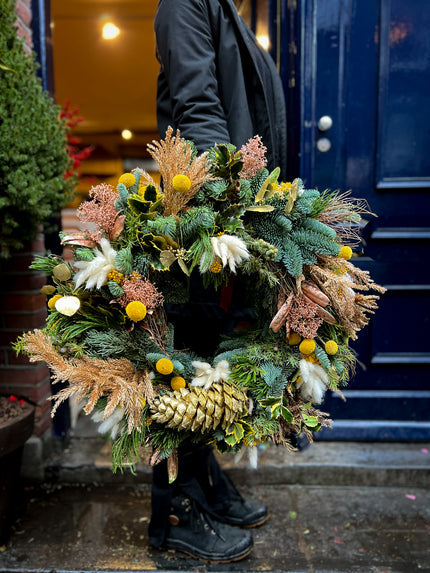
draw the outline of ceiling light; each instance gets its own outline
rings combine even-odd
[[[268,35],[258,35],[256,38],[258,42],[263,48],[264,50],[268,50],[270,45],[269,39]]]
[[[111,22],[106,22],[103,27],[102,32],[102,34],[103,38],[108,40],[116,38],[120,33],[120,29],[114,24]]]
[[[130,140],[133,136],[133,134],[130,130],[126,129],[124,129],[121,133],[122,138],[126,140]]]

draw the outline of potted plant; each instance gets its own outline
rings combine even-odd
[[[1,184],[0,221],[2,232],[0,238],[0,258],[8,257],[36,237],[39,227],[51,219],[72,196],[76,179],[64,177],[72,165],[68,149],[66,119],[61,117],[60,107],[54,104],[48,93],[44,90],[38,77],[34,53],[26,54],[22,40],[18,39],[15,24],[15,0],[2,0],[0,12],[0,115],[0,180]]]
[[[8,535],[11,521],[13,517],[14,502],[17,498],[17,493],[24,442],[32,435],[34,418],[34,407],[24,400],[11,395],[9,396],[0,396],[0,544],[4,542]]]

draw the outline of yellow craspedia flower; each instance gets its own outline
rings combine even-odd
[[[58,300],[62,298],[62,295],[58,294],[49,299],[48,303],[48,307],[52,310],[55,310],[55,304]]]
[[[185,388],[186,384],[186,382],[184,378],[180,376],[176,376],[172,378],[170,383],[173,390],[177,390],[181,388]]]
[[[352,256],[352,249],[348,246],[342,246],[340,250],[339,257],[345,259],[345,260],[349,260]]]
[[[191,182],[188,176],[187,176],[183,174],[178,174],[173,177],[172,181],[172,185],[175,191],[185,193],[189,191],[191,187]]]
[[[111,269],[108,274],[107,276],[107,280],[110,281],[118,283],[116,284],[121,284],[124,279],[124,275],[114,269]]]
[[[294,332],[292,332],[288,337],[288,341],[289,345],[295,345],[299,344],[302,339],[300,335],[298,333]]]
[[[314,340],[312,339],[305,339],[299,344],[299,349],[302,354],[308,355],[312,354],[315,350],[316,345]]]
[[[128,188],[129,188],[134,185],[136,181],[135,176],[131,173],[124,173],[124,174],[120,176],[118,180],[118,184],[123,184]]]
[[[220,273],[223,267],[223,266],[221,262],[216,260],[212,262],[209,268],[210,272],[214,273],[215,274]]]
[[[144,319],[147,313],[146,306],[142,302],[138,301],[131,301],[126,307],[126,313],[129,318],[134,322],[138,322]]]
[[[331,355],[335,355],[338,351],[338,347],[337,343],[333,340],[330,340],[325,343],[325,350],[327,354]]]
[[[145,426],[149,426],[151,425],[153,421],[152,417],[148,416],[145,420]]]
[[[171,360],[166,358],[162,358],[157,361],[156,365],[156,369],[160,374],[167,375],[171,374],[173,371],[173,364]]]

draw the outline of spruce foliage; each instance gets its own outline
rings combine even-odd
[[[45,224],[70,199],[75,182],[73,178],[66,180],[64,175],[70,167],[71,161],[68,154],[65,123],[58,118],[60,109],[43,89],[37,76],[34,54],[27,55],[24,49],[23,41],[17,38],[15,7],[15,0],[2,0],[0,7],[0,55],[1,59],[0,74],[0,178],[2,190],[0,201],[0,257],[8,257],[12,250],[19,250],[25,242],[34,239],[41,224]]]

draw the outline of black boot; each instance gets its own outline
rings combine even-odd
[[[169,525],[165,541],[166,547],[182,551],[196,558],[215,563],[227,563],[240,560],[247,556],[252,551],[253,543],[251,534],[213,520],[198,506],[197,502],[184,495],[179,495],[172,498],[171,513],[169,517]]]
[[[247,528],[251,528],[259,526],[266,522],[269,516],[267,507],[264,503],[257,500],[243,497],[238,491],[230,479],[221,469],[215,457],[211,448],[207,447],[205,451],[205,456],[201,456],[203,466],[198,474],[198,480],[205,494],[209,506],[210,512],[216,520],[226,524]]]

